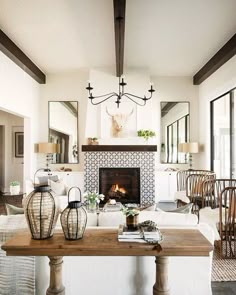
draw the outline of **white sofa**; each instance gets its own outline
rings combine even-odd
[[[63,282],[66,288],[66,295],[75,295],[77,294],[90,295],[94,294],[99,295],[148,295],[152,294],[152,288],[155,281],[155,257],[64,257],[63,274]],[[170,287],[172,295],[211,295],[211,276],[212,254],[208,257],[170,257],[168,274]],[[142,211],[140,214],[140,222],[146,220],[151,220],[156,221],[160,228],[166,227],[187,228],[198,228],[208,239],[212,244],[214,239],[211,227],[204,224],[198,224],[197,217],[191,214],[169,213],[164,212]],[[101,212],[97,219],[97,214],[88,213],[88,227],[117,227],[120,223],[124,222],[124,215],[120,212]],[[49,261],[47,257],[36,257],[36,295],[45,295],[49,282]]]

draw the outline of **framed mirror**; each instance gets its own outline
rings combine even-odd
[[[187,163],[187,155],[179,151],[179,143],[189,142],[189,102],[161,102],[161,163]]]
[[[78,101],[49,101],[48,107],[49,113],[49,142],[56,143],[60,145],[60,152],[53,155],[52,163],[56,164],[67,163],[79,163],[78,150]]]

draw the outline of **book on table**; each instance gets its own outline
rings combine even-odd
[[[162,240],[162,237],[160,231],[157,229],[150,231],[145,231],[140,229],[133,231],[129,230],[125,225],[120,225],[118,231],[118,241],[125,242],[141,242],[139,243],[151,242],[155,241],[158,242]]]

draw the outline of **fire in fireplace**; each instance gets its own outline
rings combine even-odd
[[[105,195],[105,203],[110,199],[114,199],[118,202],[125,203],[133,203],[140,204],[140,168],[99,168],[99,192]]]

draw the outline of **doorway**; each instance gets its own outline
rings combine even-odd
[[[9,188],[10,182],[15,181],[20,181],[21,191],[24,185],[23,181],[24,171],[24,153],[23,140],[22,135],[24,138],[24,118],[15,115],[5,111],[0,110],[0,191],[5,192],[9,192]]]
[[[0,126],[0,192],[2,192],[4,191],[5,175],[4,167],[5,155],[5,126],[1,125]]]

